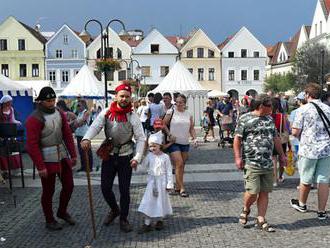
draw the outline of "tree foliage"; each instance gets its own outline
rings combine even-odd
[[[265,80],[264,90],[266,91],[270,90],[274,92],[275,93],[284,92],[290,90],[295,89],[296,85],[296,78],[294,74],[292,73],[287,73],[283,75],[278,73],[274,73],[276,74],[272,74],[268,77]]]
[[[322,49],[324,51],[323,76],[330,72],[330,54],[327,48],[324,44],[307,42],[304,46],[297,50],[293,64],[293,70],[297,78],[296,82],[297,84],[297,88],[303,88],[306,83],[312,82],[321,83],[322,64],[321,53]]]

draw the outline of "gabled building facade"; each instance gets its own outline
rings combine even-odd
[[[68,84],[71,80],[79,71],[81,67],[85,64],[86,52],[86,45],[76,32],[71,29],[68,25],[64,24],[48,41],[46,44],[46,78],[51,81],[55,90],[59,92],[63,90]]]
[[[122,80],[126,80],[128,77],[129,66],[131,55],[131,47],[124,41],[120,37],[116,32],[109,27],[108,31],[109,35],[109,48],[108,55],[109,53],[109,58],[120,61],[121,70],[116,71],[107,73],[108,90],[113,91],[119,85]],[[100,55],[101,47],[101,37],[100,35],[95,38],[87,48],[87,64],[92,71],[94,71],[95,76],[101,81],[104,82],[104,74],[98,71],[97,72],[96,62],[101,59]]]
[[[154,28],[133,50],[132,58],[138,61],[141,68],[140,72],[135,70],[136,64],[134,64],[133,72],[140,73],[143,77],[142,84],[157,86],[163,79],[168,73],[178,58],[179,53],[177,48],[165,37],[156,29]]]
[[[46,40],[40,33],[27,25],[19,21],[14,16],[10,16],[0,24],[0,73],[8,77],[13,80],[43,80],[45,77],[45,56],[44,47]]]
[[[202,87],[207,90],[222,90],[221,79],[220,50],[206,34],[202,29],[199,29],[192,34],[192,35],[183,46],[180,51],[181,61],[192,74],[195,79],[198,80]]]
[[[262,92],[264,81],[266,74],[266,70],[267,54],[266,49],[263,45],[246,27],[242,27],[237,33],[229,37],[222,43],[218,46],[221,51],[222,85],[223,92],[227,92],[237,99],[240,96],[247,94],[253,94]]]
[[[311,26],[310,37],[309,37],[312,42],[318,41],[322,42],[326,42],[326,36],[328,36],[330,32],[329,11],[330,13],[330,0],[317,0],[316,8],[315,9],[312,24]]]
[[[309,36],[311,27],[303,25],[300,29],[288,42],[279,42],[274,45],[267,48],[268,64],[266,68],[268,77],[272,74],[284,74],[292,72],[293,66],[293,61],[296,53],[298,49],[302,47],[305,43],[305,42],[309,40]]]

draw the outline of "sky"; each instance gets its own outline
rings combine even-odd
[[[82,31],[86,22],[90,19],[96,19],[102,22],[104,26],[111,20],[117,18],[123,21],[127,30],[141,29],[147,34],[154,26],[164,35],[186,35],[195,28],[202,28],[215,44],[221,43],[226,37],[235,33],[244,25],[265,45],[275,44],[276,42],[289,40],[299,30],[302,25],[311,25],[317,0],[1,0],[0,17],[1,22],[11,15],[23,22],[33,27],[38,21],[41,25],[41,31],[56,31],[65,23],[77,31]],[[98,26],[88,25],[88,31],[93,35],[99,35]],[[110,27],[118,32],[121,28],[114,22]]]

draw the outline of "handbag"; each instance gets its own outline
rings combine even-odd
[[[229,115],[224,115],[222,118],[222,124],[225,125],[232,124],[233,122],[233,118]]]
[[[295,172],[294,160],[293,156],[293,152],[291,148],[287,151],[287,165],[288,166],[284,167],[284,172],[289,176],[293,176]]]
[[[285,144],[289,142],[289,133],[285,130],[284,132],[283,129],[283,114],[281,114],[280,123],[280,134],[281,144]]]

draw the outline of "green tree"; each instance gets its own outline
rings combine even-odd
[[[307,42],[304,46],[297,50],[293,63],[293,70],[297,78],[296,82],[297,84],[297,88],[302,89],[306,83],[311,82],[321,83],[322,64],[321,59],[321,51],[324,51],[323,76],[330,72],[330,62],[329,51],[324,44],[314,43]]]
[[[296,84],[296,78],[294,74],[292,73],[287,73],[283,75],[278,73],[274,73],[276,74],[272,74],[268,77],[265,80],[264,90],[266,91],[271,90],[276,93],[283,92],[290,90],[295,90]]]

